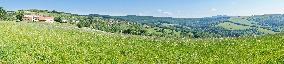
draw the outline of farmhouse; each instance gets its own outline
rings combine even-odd
[[[24,15],[22,19],[23,21],[32,22],[44,22],[53,23],[54,21],[54,17],[49,16],[37,15]]]

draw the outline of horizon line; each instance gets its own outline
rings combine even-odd
[[[178,18],[203,18],[214,17],[223,16],[232,17],[236,17],[241,16],[242,17],[247,16],[251,16],[266,15],[284,15],[283,13],[278,13],[272,14],[274,13],[268,14],[258,14],[244,15],[233,15],[219,14],[210,16],[196,17],[180,17],[166,16],[161,16],[147,15],[141,15],[133,14],[119,15],[104,14],[92,13],[84,14],[76,13],[72,12],[74,13],[71,12],[63,11],[52,10],[42,9],[19,9],[15,10],[5,10],[8,11],[12,11],[27,10],[41,10],[54,11],[61,12],[69,14],[84,15],[88,15],[95,14],[99,15],[114,16],[131,16],[131,15],[135,16],[133,15],[138,16],[146,16],[159,17],[163,17]],[[2,7],[2,8],[6,9],[3,7]]]

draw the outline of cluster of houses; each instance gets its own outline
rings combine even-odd
[[[32,22],[44,22],[51,23],[55,22],[54,19],[55,18],[51,16],[39,15],[34,14],[30,14],[28,15],[24,15],[22,19],[23,21]]]

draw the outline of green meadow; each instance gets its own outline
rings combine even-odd
[[[40,64],[49,63],[53,64],[64,63],[80,64],[91,63],[105,63],[109,64],[111,63],[118,64],[122,63],[137,64],[151,64],[155,63],[159,64],[176,64],[183,63],[204,64],[208,63],[219,64],[257,64],[264,63],[262,64],[273,63],[284,63],[284,35],[282,34],[269,35],[254,37],[228,38],[214,38],[192,39],[175,39],[155,37],[140,36],[128,35],[113,33],[109,33],[90,29],[82,28],[77,28],[72,25],[55,23],[55,24],[42,23],[8,22],[0,21],[0,63],[7,64],[19,63],[28,64],[34,64],[32,63]]]

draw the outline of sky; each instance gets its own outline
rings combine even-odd
[[[0,0],[0,7],[3,7],[7,10],[11,10],[13,11],[23,9],[35,9],[54,10],[78,14],[95,14],[108,15],[117,16],[132,15],[147,16],[166,17],[189,18],[194,18],[207,17],[219,15],[240,16],[260,15],[265,14],[283,14],[284,12],[284,0]]]

